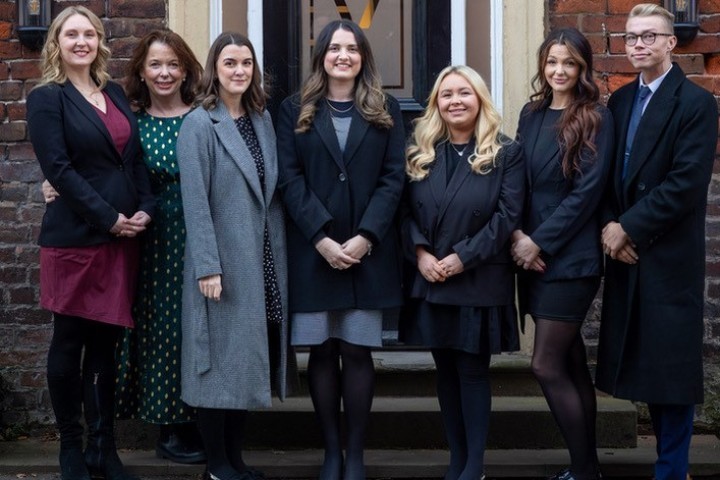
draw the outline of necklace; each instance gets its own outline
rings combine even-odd
[[[333,106],[329,99],[326,98],[326,102],[329,107],[334,111],[338,113],[346,113],[353,109],[355,105],[353,103],[347,108],[342,110],[337,108]]]
[[[93,96],[97,93],[99,93],[98,90],[92,90],[89,92],[84,91],[84,90],[78,87],[75,88],[87,99],[92,102],[95,106],[99,106],[99,102]]]
[[[463,157],[465,151],[469,145],[469,143],[465,144],[462,149],[458,150],[453,143],[449,142],[448,142],[452,148],[458,155],[458,156]]]

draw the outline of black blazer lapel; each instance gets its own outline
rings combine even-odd
[[[120,154],[115,147],[114,141],[102,120],[95,109],[75,87],[69,80],[64,85],[64,92],[67,98],[72,102],[91,124],[101,132],[108,143],[118,162],[120,163],[122,159]],[[107,92],[108,88],[103,91]]]
[[[461,189],[462,185],[471,173],[471,167],[466,158],[461,158],[450,180],[445,187],[438,214],[438,225],[448,209],[454,198]],[[443,166],[446,162],[445,157],[445,151],[443,147],[441,158],[439,156],[435,156],[442,162]],[[445,169],[443,169],[443,174],[439,176],[444,184],[445,181]]]
[[[619,128],[616,129],[616,137],[615,139],[616,147],[614,159],[615,163],[613,170],[615,174],[613,179],[616,195],[616,200],[619,205],[624,205],[623,184],[624,155],[628,128],[634,100],[639,85],[639,81],[637,78],[632,86],[634,87],[612,94],[621,96],[618,105],[620,106],[613,111],[614,121]]]
[[[328,150],[333,159],[341,170],[346,173],[345,165],[338,141],[334,126],[328,108],[324,102],[318,102],[317,108],[313,122],[315,129]]]

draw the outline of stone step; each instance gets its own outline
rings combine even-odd
[[[372,352],[376,373],[375,396],[407,396],[411,397],[436,395],[436,372],[431,353],[427,350],[391,349],[386,348]],[[530,356],[519,354],[493,355],[491,362],[490,376],[492,395],[497,396],[542,396],[542,392],[530,368]],[[307,365],[308,355],[307,351],[298,351],[297,356],[300,384],[298,395],[307,395]]]
[[[436,397],[381,397],[375,397],[367,437],[367,447],[374,449],[446,449],[444,431]],[[543,397],[512,397],[500,396],[493,399],[488,448],[494,449],[517,448],[539,449],[548,448],[562,448],[564,443]],[[297,449],[320,448],[323,443],[310,399],[305,396],[288,398],[285,402],[275,401],[271,409],[251,412],[248,418],[246,440],[249,448],[272,449]],[[637,445],[637,411],[632,403],[607,397],[598,397],[597,437],[599,446],[610,448],[631,448]],[[137,421],[119,421],[117,430],[118,444],[127,448],[152,448],[157,437],[156,428]]]
[[[368,479],[428,479],[439,480],[444,474],[449,458],[448,452],[444,450],[370,450],[365,455]],[[565,449],[538,450],[534,449],[488,450],[485,456],[487,479],[543,479],[567,466],[569,459]],[[41,480],[57,480],[58,464],[58,442],[32,439],[0,443],[0,479],[7,480],[30,478]],[[307,480],[316,478],[322,461],[322,450],[248,450],[244,456],[245,461],[264,472],[269,480]],[[599,449],[598,453],[604,478],[623,480],[646,480],[652,477],[655,458],[655,437],[640,437],[636,448],[622,449]],[[157,458],[151,450],[121,450],[120,456],[130,472],[148,480],[197,480],[205,465],[181,465]],[[693,436],[690,452],[690,470],[694,480],[717,480],[720,476],[720,441],[714,435]]]

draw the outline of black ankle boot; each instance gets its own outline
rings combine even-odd
[[[102,477],[106,480],[140,480],[136,477],[127,473],[117,453],[114,437],[114,377],[110,378],[106,375],[99,373],[93,373],[91,377],[84,379],[85,409],[85,417],[88,428],[88,436],[84,459],[89,471],[92,476]]]
[[[165,458],[176,463],[187,464],[192,464],[205,462],[207,457],[199,439],[199,434],[194,423],[173,424],[160,426],[160,437],[156,444],[156,456],[160,458]],[[195,434],[193,439],[193,429]]]
[[[90,476],[83,457],[82,446],[83,427],[80,423],[81,411],[82,387],[80,375],[47,375],[48,388],[60,435],[60,448],[59,459],[62,480],[90,480]]]

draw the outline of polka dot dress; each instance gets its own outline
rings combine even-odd
[[[265,295],[266,313],[268,324],[275,325],[279,325],[282,320],[282,307],[280,294],[275,269],[273,256],[266,222],[264,233],[263,270]],[[258,140],[253,128],[251,120],[246,114],[236,119],[236,125],[252,156],[255,162],[258,175],[263,193],[265,193],[265,171],[264,160]]]
[[[185,231],[175,144],[183,117],[160,118],[152,116],[143,111],[138,113],[137,117],[144,156],[157,204],[154,219],[142,237],[141,269],[133,312],[136,324],[135,329],[128,329],[118,346],[117,415],[121,418],[139,418],[149,423],[170,424],[194,420],[194,411],[180,400],[181,306]]]

